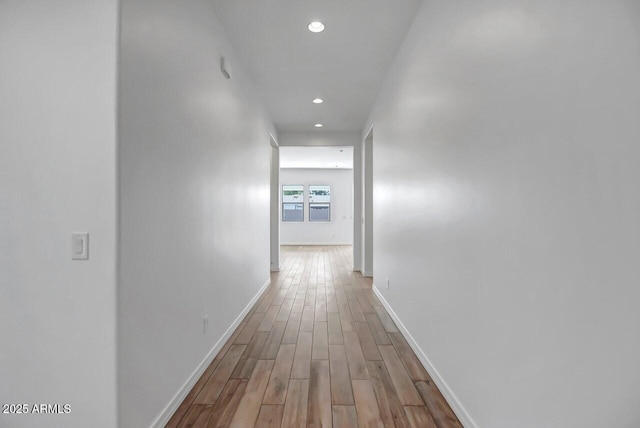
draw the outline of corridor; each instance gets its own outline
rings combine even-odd
[[[321,0],[0,0],[0,326],[0,428],[327,427],[640,428],[640,111],[640,0]],[[594,369],[603,373],[592,387]]]
[[[353,271],[352,246],[284,246],[282,250],[282,270],[273,274],[271,284],[212,362],[169,422],[167,427],[332,427],[430,427],[445,428],[461,426],[412,350],[372,290],[371,280]]]

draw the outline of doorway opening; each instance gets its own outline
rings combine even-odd
[[[279,148],[279,184],[277,190],[277,198],[279,202],[279,215],[280,245],[292,245],[352,246],[354,225],[353,166],[353,146],[287,146]]]

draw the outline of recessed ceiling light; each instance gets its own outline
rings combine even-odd
[[[315,123],[317,124],[313,125],[317,128],[319,128],[323,127],[323,124],[319,123]]]
[[[319,98],[316,98],[312,100],[313,103],[318,104],[323,103],[323,99]]]
[[[311,22],[308,26],[308,28],[311,32],[318,33],[323,31],[325,27],[323,23],[318,21],[313,21],[315,22]]]

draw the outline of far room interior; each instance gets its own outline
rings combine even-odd
[[[353,147],[280,147],[280,245],[353,245],[354,216],[353,175]]]

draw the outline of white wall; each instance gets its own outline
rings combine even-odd
[[[237,317],[269,277],[269,235],[270,133],[274,132],[246,75],[227,42],[209,1],[201,0],[178,4],[169,0],[123,0],[122,4],[119,104],[120,110],[119,158],[120,162],[120,195],[119,362],[118,386],[121,428],[149,426],[170,403],[177,404],[181,397],[172,400],[188,380],[213,349]],[[219,71],[219,55],[226,55],[233,77],[227,81]],[[203,318],[209,316],[209,331],[203,335]],[[167,408],[162,417],[172,414]]]
[[[362,215],[362,219],[360,227],[361,231],[362,243],[361,271],[364,276],[371,277],[373,274],[373,244],[374,240],[373,227],[373,142],[374,135],[372,128],[365,137],[361,147],[361,177],[362,189],[360,203]],[[399,209],[403,209],[400,205]]]
[[[0,426],[7,427],[112,427],[116,425],[115,291],[116,287],[116,86],[117,0],[20,1],[0,1],[0,404],[70,404],[71,414],[0,415]],[[71,261],[71,232],[90,232],[90,260]]]
[[[321,130],[316,130],[316,132],[283,132],[279,134],[278,142],[280,146],[357,146],[360,140],[360,135],[356,132],[328,132]]]
[[[271,271],[279,271],[280,267],[280,220],[279,185],[280,161],[279,149],[277,142],[272,139],[271,144],[270,185],[270,266]]]
[[[390,289],[381,292],[478,427],[640,427],[640,369],[640,310],[640,221],[640,4],[636,1],[466,0],[468,1],[425,1],[377,99],[369,124],[374,123],[374,282],[379,286],[390,277]]]
[[[351,245],[353,241],[353,169],[290,169],[280,168],[280,185],[305,185],[305,222],[281,222],[280,229],[280,240],[282,245]],[[331,222],[308,222],[308,193],[309,185],[331,185]]]

